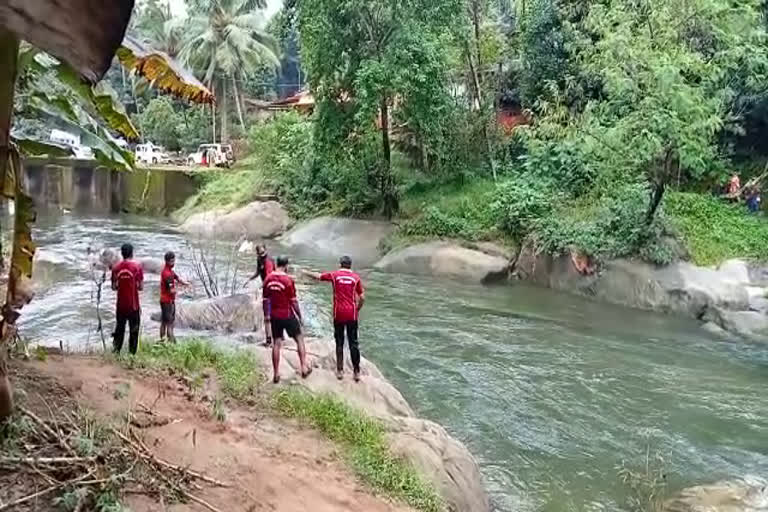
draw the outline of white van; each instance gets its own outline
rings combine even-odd
[[[162,147],[157,146],[151,143],[137,145],[135,151],[136,161],[142,163],[151,164],[168,163],[169,159],[168,155],[165,152]]]

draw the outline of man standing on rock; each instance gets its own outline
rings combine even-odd
[[[266,244],[260,244],[256,246],[257,260],[257,268],[254,274],[248,279],[244,285],[244,287],[257,278],[261,278],[262,285],[265,283],[267,276],[271,274],[275,269],[275,264],[271,257],[270,258],[267,252]],[[266,346],[270,346],[272,340],[268,337],[266,341]],[[254,332],[258,331],[258,326],[254,326]]]
[[[112,289],[117,292],[116,309],[116,328],[113,336],[115,353],[120,353],[123,345],[126,323],[129,323],[129,352],[135,356],[138,348],[140,321],[140,308],[139,293],[143,288],[143,270],[140,264],[133,260],[133,248],[131,244],[127,243],[120,248],[123,260],[112,267],[111,278]]]
[[[280,380],[279,368],[281,353],[282,340],[285,332],[296,341],[302,379],[308,377],[312,370],[306,360],[306,350],[301,327],[302,317],[296,294],[294,279],[286,273],[289,262],[288,257],[280,256],[277,260],[277,268],[265,278],[263,289],[263,306],[266,338],[268,346],[272,341],[273,382],[277,384]]]
[[[257,257],[257,268],[255,273],[249,279],[246,283],[246,285],[260,276],[263,284],[269,274],[271,274],[275,269],[275,264],[271,257],[268,255],[266,246],[264,244],[260,244],[256,247]]]
[[[167,334],[168,340],[172,343],[176,342],[174,328],[176,313],[176,308],[175,301],[177,292],[176,287],[177,283],[183,286],[189,285],[179,277],[174,271],[175,261],[175,253],[169,250],[165,255],[165,265],[161,273],[160,280],[160,300],[161,312],[160,341],[163,342]]]
[[[354,380],[359,383],[360,377],[360,355],[358,339],[358,318],[365,299],[364,290],[360,276],[351,270],[352,262],[350,256],[342,256],[340,260],[340,269],[336,271],[323,273],[303,272],[308,276],[321,281],[330,281],[333,287],[333,317],[336,348],[337,376],[339,380],[343,379],[344,353],[344,342],[345,330],[349,346],[354,374]]]

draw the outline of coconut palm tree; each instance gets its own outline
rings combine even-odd
[[[260,70],[265,64],[275,69],[279,67],[278,48],[277,42],[266,30],[266,20],[262,10],[267,6],[264,0],[198,0],[190,3],[190,9],[196,9],[190,18],[182,23],[186,36],[180,55],[181,60],[189,67],[200,70],[199,75],[208,86],[218,91],[221,105],[221,140],[228,140],[228,101],[227,86],[231,85],[241,127],[245,129],[240,96],[237,85],[238,81]]]
[[[176,58],[182,49],[184,28],[174,19],[169,3],[150,3],[141,14],[138,22],[135,27],[139,33],[143,34],[143,41],[156,50],[162,51],[172,58]],[[132,34],[136,33],[133,29],[128,31]]]

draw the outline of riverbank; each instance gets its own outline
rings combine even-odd
[[[25,479],[15,478],[26,470],[0,469],[0,478],[5,484],[0,507],[28,503],[36,510],[53,510],[62,503],[105,504],[107,499],[116,506],[126,506],[135,512],[154,510],[157,503],[181,503],[179,510],[196,510],[195,504],[209,503],[208,510],[318,510],[331,512],[339,510],[412,511],[434,512],[442,509],[436,494],[418,477],[413,469],[389,453],[379,423],[329,397],[314,397],[292,387],[276,390],[262,384],[265,380],[252,354],[217,349],[205,342],[193,341],[173,346],[146,346],[137,359],[37,353],[40,360],[13,363],[12,375],[22,397],[19,411],[3,441],[4,453],[21,456],[26,448],[20,443],[34,426],[28,423],[32,418],[49,422],[71,417],[73,431],[65,428],[58,444],[74,449],[83,460],[69,461],[66,484],[24,501],[43,474],[40,470]],[[123,443],[130,449],[140,446],[132,464],[94,469],[97,461],[88,458],[91,454],[114,461]],[[150,474],[153,466],[156,471],[154,487],[141,474]],[[80,454],[86,444],[89,454]],[[202,484],[189,486],[188,481]]]

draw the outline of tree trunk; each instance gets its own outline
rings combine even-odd
[[[225,144],[229,141],[228,130],[229,127],[228,122],[228,99],[226,87],[226,78],[221,83],[221,143]]]
[[[394,183],[391,170],[391,152],[390,129],[388,98],[386,94],[381,96],[380,105],[381,128],[382,138],[383,159],[381,175],[381,192],[384,203],[384,214],[389,220],[395,214],[398,208],[394,188]]]
[[[646,223],[649,227],[653,223],[657,210],[660,205],[664,195],[666,187],[665,181],[663,181],[654,184],[654,188],[652,192],[649,206],[646,217]]]
[[[493,155],[493,150],[488,131],[486,115],[478,68],[475,64],[469,42],[466,42],[465,47],[468,63],[472,77],[475,96],[475,106],[481,116],[482,128],[482,132],[486,153],[486,159],[492,173],[495,182],[497,179],[497,175],[496,164]],[[477,48],[479,52],[479,46]]]
[[[215,103],[211,103],[212,125],[212,143],[216,144],[216,110]],[[212,92],[215,98],[215,87],[213,81],[211,81],[210,86]]]
[[[241,103],[241,98],[236,84],[236,80],[233,76],[232,80],[234,97],[236,105],[237,112],[240,124],[244,135],[245,135],[246,127],[244,122],[243,111]]]
[[[10,130],[13,112],[14,92],[18,61],[19,39],[14,35],[0,28],[0,67],[4,72],[0,77],[0,177],[5,185],[6,178],[10,175]],[[5,318],[6,307],[3,311],[4,318],[0,324],[0,422],[8,418],[13,412],[13,394],[7,371],[7,361],[8,343],[11,337],[11,330],[6,323],[14,323],[16,318]],[[7,289],[11,289],[10,277]]]

